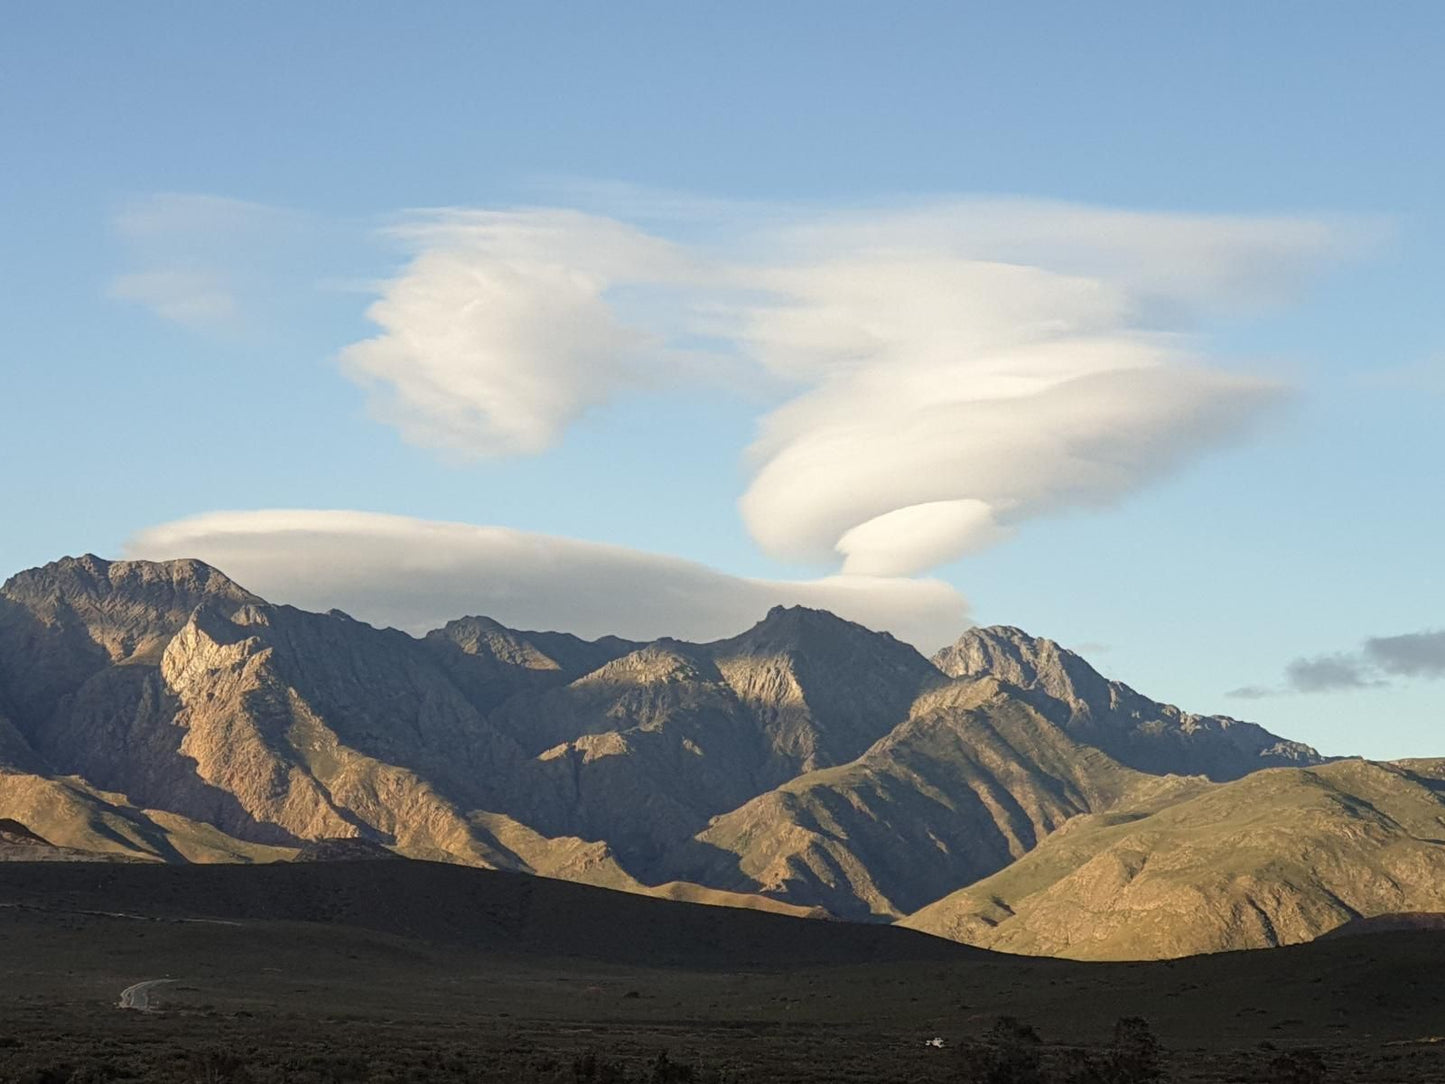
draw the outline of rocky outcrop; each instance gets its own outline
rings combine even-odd
[[[203,602],[224,613],[260,600],[217,571],[197,561],[106,561],[87,554],[17,574],[0,587],[0,687],[13,720],[33,743],[36,730],[49,721],[60,699],[108,666],[157,663],[168,642]]]

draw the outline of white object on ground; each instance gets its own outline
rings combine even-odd
[[[132,1009],[140,1011],[156,1011],[149,1005],[149,996],[152,990],[160,985],[176,981],[169,979],[160,979],[140,982],[127,988],[121,992],[118,1007],[125,1009]]]

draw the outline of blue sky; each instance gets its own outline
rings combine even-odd
[[[577,593],[624,610],[599,579],[641,590],[607,554],[541,538],[599,543],[708,565],[717,581],[659,565],[700,613],[723,591],[752,608],[774,591],[826,602],[851,526],[856,569],[951,584],[977,621],[1012,623],[1080,647],[1106,672],[1191,709],[1239,714],[1332,752],[1393,756],[1445,753],[1438,739],[1445,685],[1428,666],[1390,670],[1363,642],[1445,627],[1440,466],[1445,443],[1445,332],[1439,319],[1445,154],[1437,48],[1445,16],[1436,4],[827,5],[154,4],[29,5],[11,11],[0,51],[2,385],[0,573],[86,550],[112,555],[187,546],[230,557],[259,589],[403,624],[452,596],[518,621],[564,620]],[[963,370],[916,360],[974,325],[945,313],[960,255],[1037,270],[1038,290],[979,272],[979,313],[1019,309],[1036,322],[1076,293],[1059,275],[1099,286],[1069,332],[1111,349],[1180,350],[1225,383],[1134,388],[1105,403],[1115,421],[1078,435],[1119,478],[1085,483],[1035,446],[1050,427],[1082,417],[1070,401],[1005,419],[960,413],[961,445],[893,460],[887,434],[824,479],[797,466],[860,417],[918,418],[929,403],[872,400],[852,383],[853,345],[814,369],[816,337],[884,330],[863,382],[909,378],[947,395]],[[570,278],[532,281],[511,322],[409,353],[408,342],[452,327],[448,309],[414,305],[497,269],[542,263],[606,282],[605,296],[557,309]],[[247,520],[158,531],[190,516],[305,508],[406,517],[394,549],[354,557],[380,522],[354,518],[281,531]],[[881,282],[940,284],[938,306],[899,331],[864,296],[856,326],[818,320]],[[517,372],[531,373],[521,414],[455,418],[417,395],[512,394]],[[874,514],[918,506],[909,463],[942,479],[926,494],[937,553],[909,556],[918,526]],[[895,616],[921,605],[947,624],[949,599],[881,586],[859,613]],[[454,546],[427,563],[433,520],[529,533]],[[991,427],[1022,440],[1017,478],[988,460]],[[1327,688],[1305,693],[1291,662],[1339,655]],[[380,338],[369,392],[351,347]],[[397,310],[392,328],[366,316],[379,297]],[[1010,230],[1048,234],[1022,257]],[[895,478],[911,494],[854,498]],[[438,380],[403,395],[423,360]],[[772,451],[746,452],[763,431],[782,433]],[[821,421],[788,404],[831,402]],[[551,582],[562,599],[514,586]]]

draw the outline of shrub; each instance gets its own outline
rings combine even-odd
[[[690,1065],[676,1063],[671,1061],[668,1054],[665,1050],[659,1052],[653,1063],[649,1080],[650,1084],[687,1084],[693,1080],[694,1072]]]
[[[1304,1049],[1282,1054],[1270,1061],[1268,1079],[1274,1084],[1323,1084],[1327,1077],[1327,1071],[1324,1061],[1318,1053],[1312,1050]]]
[[[1161,1061],[1162,1048],[1145,1019],[1138,1017],[1127,1017],[1119,1020],[1116,1024],[1113,1043],[1109,1058],[1112,1076],[1108,1078],[1112,1084],[1153,1084],[1164,1079]]]
[[[67,1064],[52,1064],[43,1066],[36,1065],[23,1068],[14,1079],[17,1084],[67,1084],[74,1072],[74,1066]]]
[[[1005,1016],[997,1019],[986,1034],[984,1045],[968,1048],[964,1053],[963,1079],[971,1084],[1043,1084],[1039,1035],[1033,1027],[1013,1017]]]
[[[1084,1051],[1075,1050],[1070,1052],[1066,1060],[1063,1078],[1064,1084],[1112,1084],[1111,1068],[1107,1061],[1103,1061]]]
[[[581,1084],[625,1084],[628,1077],[626,1066],[619,1061],[600,1057],[596,1051],[589,1050],[574,1061],[573,1067],[574,1079]]]
[[[198,1051],[189,1056],[187,1067],[189,1079],[197,1084],[247,1084],[251,1078],[244,1060],[230,1051],[217,1048]]]

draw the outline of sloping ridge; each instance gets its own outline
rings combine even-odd
[[[1445,912],[1445,784],[1424,764],[1396,765],[1346,759],[1314,768],[1267,770],[1228,784],[1209,786],[1179,802],[1077,818],[1006,869],[922,908],[903,922],[907,927],[1002,951],[1090,959],[1149,959],[1305,942],[1362,917],[1404,912]]]
[[[716,819],[696,838],[711,856],[692,876],[723,881],[734,861],[736,884],[755,883],[768,893],[820,906],[849,919],[895,919],[950,891],[1009,865],[1074,816],[1131,801],[1194,790],[1201,782],[1178,777],[1155,777],[1122,766],[1103,752],[1076,742],[1002,681],[986,678],[952,682],[918,698],[908,719],[849,764],[804,774]]]
[[[1147,698],[1121,682],[1106,679],[1078,655],[1045,638],[1034,637],[1011,625],[969,629],[956,643],[934,655],[933,661],[944,673],[957,677],[993,676],[1017,688],[1045,714],[1079,741],[1099,748],[1124,765],[1153,774],[1203,775],[1214,781],[1229,781],[1266,767],[1302,767],[1326,761],[1308,745],[1283,739],[1259,726],[1224,716],[1201,716]]]
[[[9,818],[0,818],[0,844],[17,846],[42,847],[46,848],[54,846],[21,823]]]

